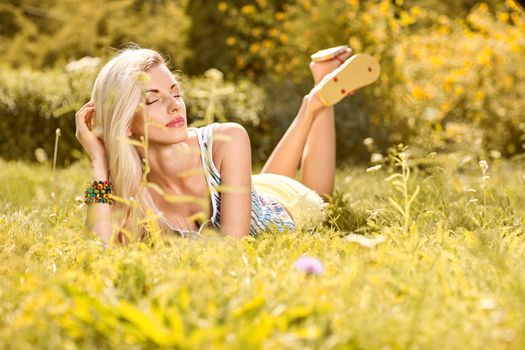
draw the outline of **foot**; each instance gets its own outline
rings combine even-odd
[[[346,51],[329,60],[323,61],[314,62],[314,61],[310,62],[309,67],[312,73],[314,79],[314,83],[317,85],[322,79],[325,76],[334,70],[338,67],[343,63],[344,63],[346,59],[350,57],[352,52],[349,47]]]
[[[323,77],[310,92],[311,95],[315,95],[322,101],[325,106],[332,106],[356,90],[372,83],[377,80],[380,74],[380,67],[378,63],[372,56],[365,54],[357,54],[348,59],[341,65]]]

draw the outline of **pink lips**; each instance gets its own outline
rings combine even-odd
[[[184,126],[185,124],[185,120],[183,117],[179,117],[177,118],[172,120],[166,124],[166,127],[171,128],[179,128]]]

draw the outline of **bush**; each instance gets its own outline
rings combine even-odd
[[[344,130],[344,137],[339,137],[338,144],[341,158],[369,156],[361,141],[371,135],[380,151],[385,152],[390,145],[402,142],[414,145],[426,152],[455,149],[459,147],[482,153],[486,151],[509,156],[523,151],[525,120],[523,115],[525,87],[524,72],[517,63],[525,60],[524,18],[512,0],[505,3],[499,2],[492,9],[484,3],[471,9],[465,19],[449,17],[431,9],[405,4],[401,1],[350,1],[307,0],[286,4],[279,10],[272,2],[260,1],[252,5],[222,7],[236,25],[227,41],[236,57],[236,69],[256,79],[270,95],[291,97],[268,100],[268,120],[275,125],[281,125],[280,121],[292,118],[296,111],[296,102],[311,86],[311,78],[307,66],[310,54],[321,48],[347,43],[357,53],[365,52],[374,55],[380,62],[382,69],[380,81],[339,105],[338,130]],[[463,2],[463,7],[473,2]]]
[[[59,143],[58,154],[59,164],[66,164],[82,156],[81,147],[75,137],[75,129],[74,114],[90,97],[91,88],[99,67],[97,59],[87,58],[68,65],[66,69],[60,70],[56,69],[43,72],[24,69],[16,70],[6,68],[0,69],[0,140],[0,157],[7,159],[16,159],[35,160],[35,155],[41,162],[53,154],[55,139],[55,130],[60,127],[62,136]],[[263,143],[265,130],[261,129],[260,121],[263,108],[264,94],[262,90],[248,81],[240,81],[236,84],[224,81],[222,73],[217,70],[210,70],[201,76],[183,78],[189,121],[195,126],[218,121],[233,121],[241,123],[253,134],[260,135],[254,138]],[[253,149],[256,154],[259,146],[255,142]]]

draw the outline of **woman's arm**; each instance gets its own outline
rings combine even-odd
[[[110,204],[105,203],[90,203],[87,208],[86,225],[89,229],[95,232],[102,240],[106,244],[110,243],[112,237],[111,216],[112,212]],[[92,167],[93,179],[99,181],[108,181],[108,174],[107,167],[103,161],[92,161]]]
[[[224,123],[216,126],[213,133],[214,138],[213,149],[213,157],[221,177],[221,223],[220,230],[222,234],[240,238],[246,236],[249,232],[251,220],[251,153],[250,140],[246,131],[241,125],[234,123]]]
[[[89,155],[92,163],[93,180],[102,181],[106,181],[109,179],[108,172],[108,165],[104,145],[101,139],[96,136],[91,130],[90,126],[93,121],[94,105],[91,100],[83,106],[75,115],[76,131],[76,137]],[[111,208],[109,204],[103,203],[92,203],[88,205],[86,221],[86,226],[97,234],[106,244],[110,242],[112,233],[111,222]]]

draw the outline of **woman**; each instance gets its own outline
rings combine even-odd
[[[333,107],[324,105],[320,98],[327,79],[338,80],[333,71],[351,55],[348,49],[328,61],[309,63],[316,86],[304,97],[297,115],[271,155],[259,175],[251,176],[251,161],[250,140],[244,128],[236,123],[215,124],[200,128],[187,128],[186,110],[179,83],[167,67],[160,53],[147,49],[130,48],[123,51],[104,66],[95,82],[91,100],[76,113],[76,136],[91,158],[94,183],[86,192],[86,201],[89,205],[87,225],[107,243],[117,232],[119,241],[127,241],[132,233],[138,233],[142,239],[146,232],[142,223],[148,209],[157,215],[162,228],[184,234],[198,231],[206,217],[224,235],[240,237],[273,229],[297,229],[323,221],[323,201],[321,196],[332,194],[335,170],[335,132]],[[299,167],[301,174],[301,183],[293,179]],[[115,206],[108,196],[110,191],[116,198]]]

